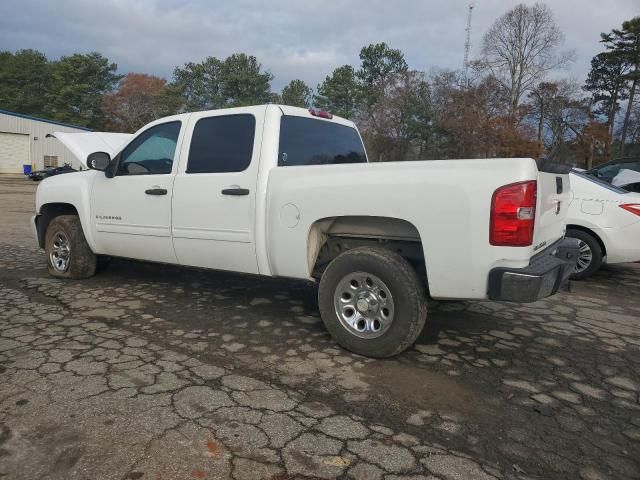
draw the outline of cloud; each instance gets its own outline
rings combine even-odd
[[[50,59],[76,52],[98,51],[117,63],[121,72],[135,71],[154,74],[170,78],[174,68],[188,61],[199,61],[208,56],[223,58],[232,53],[241,52],[256,55],[263,66],[275,75],[273,87],[279,89],[293,78],[302,78],[313,88],[337,67],[348,62],[357,67],[359,49],[366,44],[383,41],[403,51],[410,67],[427,71],[433,68],[460,68],[463,60],[467,2],[462,0],[396,0],[271,0],[267,2],[256,0],[135,0],[96,0],[22,1],[0,3],[0,45],[7,50],[30,48],[42,50]],[[600,50],[599,33],[614,28],[637,13],[637,0],[556,0],[548,2],[566,36],[565,48],[576,50],[576,62],[565,72],[581,81],[585,78],[591,57]],[[475,2],[472,35],[473,53],[477,53],[482,35],[495,19],[515,4],[509,0],[481,0]]]

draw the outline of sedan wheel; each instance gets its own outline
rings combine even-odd
[[[592,262],[593,257],[593,253],[590,246],[585,242],[579,239],[579,252],[575,269],[575,273],[580,273],[588,269]]]
[[[602,263],[603,251],[599,242],[592,233],[582,230],[572,229],[568,229],[566,235],[569,238],[573,238],[578,240],[579,249],[578,256],[575,268],[571,275],[572,280],[582,280],[589,277],[598,271]]]

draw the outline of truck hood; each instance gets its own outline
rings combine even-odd
[[[100,151],[108,153],[112,157],[121,150],[119,149],[132,138],[133,134],[102,132],[87,132],[77,133],[55,132],[46,136],[56,138],[76,156],[85,167],[88,154]]]

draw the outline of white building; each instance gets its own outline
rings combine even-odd
[[[0,173],[23,173],[23,165],[31,165],[33,170],[39,170],[51,166],[61,166],[67,163],[76,169],[80,169],[79,160],[58,140],[54,138],[47,138],[47,134],[57,131],[64,132],[77,132],[90,131],[90,129],[66,124],[59,122],[6,111],[0,109]]]

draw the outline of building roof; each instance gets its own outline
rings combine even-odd
[[[87,131],[92,131],[91,129],[84,127],[65,123],[53,120],[36,117],[19,113],[4,110],[0,109],[0,114],[5,114],[11,116],[13,116],[30,120],[42,122],[60,126],[82,130]]]

